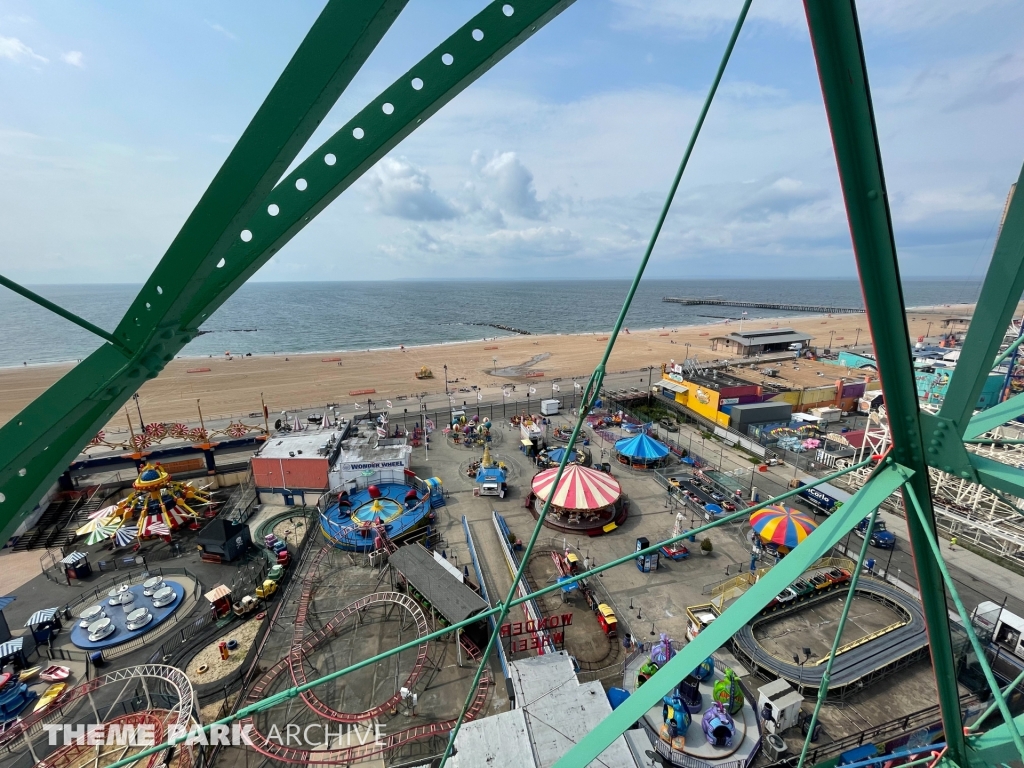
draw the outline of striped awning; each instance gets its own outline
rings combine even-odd
[[[213,603],[223,598],[223,597],[231,595],[231,589],[225,585],[222,584],[215,587],[205,594],[204,596],[209,602]]]
[[[87,559],[87,554],[80,552],[73,552],[62,559],[60,562],[65,565],[75,565],[80,562]]]
[[[27,621],[24,626],[28,627],[33,625],[46,623],[52,621],[58,612],[60,610],[56,607],[39,610],[32,614]]]
[[[10,604],[16,600],[16,596],[10,595],[6,596],[0,597],[0,612]]]
[[[15,637],[1,644],[0,645],[0,659],[2,659],[19,654],[23,651],[24,641],[24,637]]]
[[[552,499],[552,505],[565,509],[580,510],[592,510],[601,509],[614,503],[621,496],[621,488],[618,482],[609,474],[579,465],[573,464],[567,466]],[[543,503],[551,496],[558,467],[543,471],[535,476],[532,482],[532,490]]]

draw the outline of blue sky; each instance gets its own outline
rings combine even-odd
[[[432,118],[362,178],[258,273],[255,280],[362,279],[458,276],[623,277],[633,273],[739,8],[737,0],[580,0]],[[154,266],[321,9],[323,2],[48,3],[0,1],[0,271],[23,283],[142,282]],[[1024,159],[1024,3],[1008,1],[865,0],[860,7],[903,274],[981,277],[1007,193]],[[855,268],[801,3],[791,0],[756,0],[647,274],[675,278],[852,276]],[[485,4],[477,0],[412,0],[310,143],[310,150]]]

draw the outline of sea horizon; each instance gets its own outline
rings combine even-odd
[[[177,356],[191,358],[250,353],[254,355],[330,353],[475,341],[512,335],[490,324],[526,330],[535,335],[608,332],[614,323],[630,283],[628,279],[561,280],[402,280],[378,281],[325,281],[251,282],[242,286],[201,328],[205,333],[195,338]],[[664,296],[695,297],[725,296],[738,301],[760,301],[862,308],[860,283],[854,278],[750,279],[713,279],[691,280],[649,278],[641,283],[624,326],[638,330],[707,324],[743,318],[747,323],[802,315],[791,310],[746,309],[724,305],[692,306],[661,302]],[[0,310],[7,331],[0,339],[0,367],[74,362],[87,356],[102,343],[98,338],[10,291],[1,291]],[[39,285],[36,292],[107,330],[113,330],[136,295],[140,284],[126,283]],[[981,281],[934,279],[906,279],[903,289],[908,308],[976,302]]]

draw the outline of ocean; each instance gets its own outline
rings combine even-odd
[[[320,352],[459,342],[509,334],[483,324],[505,325],[536,333],[606,332],[612,327],[630,283],[626,280],[588,281],[426,281],[250,283],[243,286],[201,328],[211,332],[195,338],[180,355],[203,358],[209,355]],[[650,280],[641,283],[624,326],[639,329],[702,324],[740,318],[741,309],[727,306],[688,306],[662,302],[662,296],[699,297],[852,307],[863,306],[857,280]],[[0,367],[72,361],[85,357],[101,343],[99,339],[6,289],[0,289]],[[139,289],[139,285],[49,285],[33,287],[38,293],[101,327],[112,331]],[[980,291],[980,282],[952,280],[905,280],[905,300],[908,306],[975,302]],[[747,321],[795,314],[769,310],[748,310]]]

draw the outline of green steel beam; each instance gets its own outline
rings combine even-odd
[[[964,438],[973,439],[1006,423],[1024,414],[1024,392],[1009,398],[985,410],[979,412],[971,418],[963,433]]]
[[[114,334],[136,350],[132,355],[105,344],[0,429],[0,541],[12,532],[81,449],[147,378],[153,378],[194,336],[200,324],[281,247],[369,167],[451,99],[570,4],[573,0],[521,0],[513,4],[492,2],[409,71],[274,187],[284,172],[404,2],[334,0],[323,11],[235,149]]]
[[[1003,362],[1012,355],[1015,350],[1024,342],[1024,334],[1016,336],[1018,337],[1001,353],[997,356],[992,365],[993,369],[998,367]]]
[[[998,351],[1017,306],[1024,292],[1024,195],[1012,194],[988,270],[964,343],[938,415],[953,421],[958,427],[958,432],[964,435],[992,366],[991,362]],[[1022,168],[1017,183],[1017,189],[1024,188],[1024,168]]]
[[[885,397],[893,444],[891,455],[898,463],[915,471],[911,481],[925,509],[930,527],[934,523],[907,323],[889,207],[861,37],[855,6],[852,0],[805,0],[804,4],[850,226],[852,240]],[[951,759],[960,764],[964,762],[964,739],[942,576],[929,551],[922,522],[907,510],[908,532],[921,592],[942,718]],[[986,362],[993,360],[991,352],[985,356]]]
[[[860,551],[851,578],[846,597],[820,683],[817,698],[808,727],[808,731],[800,753],[797,768],[803,768],[819,717],[820,711],[827,697],[832,669],[836,660],[850,610],[852,606],[862,569],[868,552],[871,536],[865,535],[862,542]],[[866,531],[873,532],[878,510],[876,506],[869,515]]]
[[[573,430],[568,443],[571,447],[575,444],[593,401],[600,391],[607,364],[668,214],[682,178],[720,83],[750,7],[752,0],[745,0],[684,152],[662,208],[612,330],[605,350],[584,393]],[[453,728],[450,732],[445,749],[441,757],[439,768],[444,768],[454,748],[456,738],[473,701],[477,687],[500,634],[493,631],[483,652],[469,692]],[[503,623],[524,573],[554,497],[552,492],[538,516],[532,533],[504,601],[499,604],[500,610],[495,620],[497,626]],[[570,451],[564,451],[551,487],[557,489],[570,456]]]
[[[608,746],[653,707],[659,704],[665,694],[705,659],[721,647],[748,622],[774,597],[795,580],[903,483],[903,475],[893,466],[887,466],[854,494],[853,498],[834,512],[806,539],[735,601],[723,614],[701,632],[654,675],[638,688],[621,704],[555,764],[555,768],[584,768],[591,765]]]
[[[981,484],[993,491],[1001,491],[1020,498],[1024,498],[1024,470],[995,460],[988,457],[971,453],[970,461],[978,477]]]
[[[0,274],[0,284],[51,312],[64,318],[95,335],[119,347],[130,354],[130,350],[118,339],[112,334],[54,303],[25,287],[5,277]]]
[[[985,656],[985,650],[978,638],[971,623],[971,618],[957,591],[953,580],[946,566],[935,535],[930,525],[926,514],[914,489],[908,482],[904,487],[904,493],[908,495],[913,509],[919,519],[925,524],[924,528],[933,557],[941,571],[943,578],[961,621],[962,627],[977,658],[977,662],[981,668],[995,703],[1006,723],[1014,725],[1009,731],[1009,735],[1015,746],[1020,759],[1024,762],[1024,740],[1016,726],[1001,689]]]

